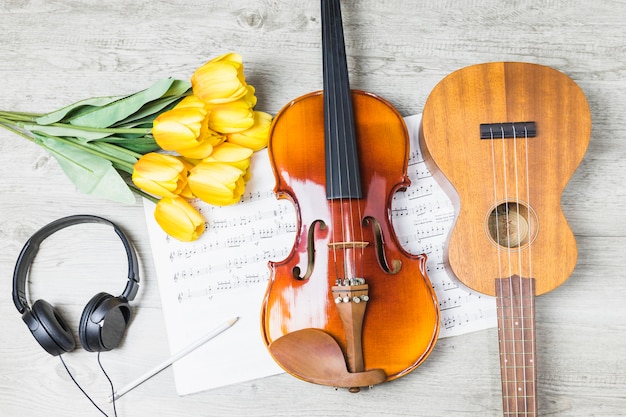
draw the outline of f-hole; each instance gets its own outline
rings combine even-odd
[[[394,260],[389,264],[386,257],[381,226],[377,219],[367,215],[363,220],[363,225],[365,226],[371,224],[374,236],[374,240],[377,259],[380,266],[383,271],[389,274],[396,274],[400,272],[403,263],[399,260]]]
[[[307,238],[307,270],[304,276],[300,277],[301,271],[300,266],[295,266],[292,270],[292,275],[295,279],[300,280],[306,280],[310,278],[312,274],[314,269],[315,259],[315,233],[316,225],[319,225],[319,230],[325,230],[326,226],[325,222],[319,219],[312,222],[309,228]]]

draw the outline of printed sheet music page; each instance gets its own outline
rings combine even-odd
[[[260,334],[260,308],[269,278],[268,260],[278,261],[286,258],[293,246],[296,228],[295,209],[289,201],[276,199],[273,189],[275,184],[266,149],[252,156],[252,175],[241,203],[226,207],[217,207],[198,202],[193,203],[209,223],[206,232],[196,242],[184,243],[168,237],[153,220],[154,204],[144,199],[144,206],[170,350],[175,354],[223,322],[237,316],[241,319],[230,329],[172,365],[178,394],[183,395],[284,372],[274,362],[267,351]],[[418,141],[418,133],[421,115],[405,118],[411,141],[408,173],[412,183],[408,190],[395,194],[392,208],[393,226],[400,242],[408,252],[428,254],[427,271],[438,297],[441,311],[441,337],[447,337],[496,326],[495,298],[473,292],[465,287],[454,277],[444,262],[444,244],[454,220],[454,209],[449,198],[431,176],[422,159]]]

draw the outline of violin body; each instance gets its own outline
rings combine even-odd
[[[267,346],[286,335],[307,328],[321,329],[335,340],[348,359],[348,371],[353,372],[371,369],[383,370],[386,381],[397,378],[413,370],[428,356],[435,344],[439,328],[439,313],[435,293],[425,273],[425,255],[410,255],[399,245],[391,223],[391,202],[395,192],[408,186],[409,182],[406,172],[408,159],[408,135],[402,118],[391,105],[374,95],[359,91],[352,91],[358,158],[362,188],[362,198],[328,199],[326,187],[323,92],[312,93],[291,102],[279,112],[272,125],[268,149],[277,182],[275,190],[278,197],[292,200],[298,214],[298,230],[294,246],[289,256],[283,261],[270,263],[271,275],[262,310],[262,333]],[[364,278],[369,286],[369,298],[363,319],[361,340],[352,341],[340,315],[332,288],[348,274]],[[350,369],[352,350],[362,350],[361,369]],[[280,365],[293,374],[311,382],[325,383],[291,370],[274,355]],[[305,279],[293,276],[295,272],[311,271]]]
[[[261,319],[262,335],[272,357],[285,371],[308,382],[347,388],[356,393],[362,386],[370,386],[405,375],[424,361],[434,347],[439,329],[439,311],[435,293],[425,273],[425,255],[411,256],[399,244],[391,223],[391,204],[394,193],[410,185],[407,173],[409,138],[403,119],[389,103],[372,94],[350,90],[339,0],[321,0],[323,67],[323,91],[308,94],[288,103],[274,118],[269,135],[268,152],[276,180],[275,192],[279,198],[289,199],[295,205],[297,216],[297,233],[294,245],[288,257],[281,262],[270,262],[271,276],[262,306]]]

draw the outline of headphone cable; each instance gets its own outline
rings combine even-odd
[[[117,413],[115,399],[115,390],[112,381],[105,370],[101,362],[100,357],[101,352],[99,351],[97,355],[97,360],[101,370],[108,381],[110,385],[111,389],[112,407],[113,405],[114,416],[117,417]]]
[[[79,384],[71,373],[62,356],[64,355],[58,355],[60,360],[71,379],[74,383],[85,396],[93,405],[95,407],[101,412],[104,416],[109,417],[94,401]],[[106,372],[102,366],[100,360],[100,352],[98,352],[98,362],[102,371],[108,380],[110,384],[113,391],[114,392],[112,383]],[[117,413],[115,405],[115,401],[113,401],[114,416],[117,417]]]

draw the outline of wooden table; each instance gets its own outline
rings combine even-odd
[[[537,300],[539,414],[554,416],[626,416],[626,281],[625,277],[626,217],[626,126],[626,25],[626,2],[622,0],[568,1],[500,1],[344,0],[344,21],[352,87],[378,93],[396,106],[403,116],[420,113],[430,91],[447,73],[472,64],[493,61],[521,61],[553,66],[575,79],[588,97],[593,118],[593,134],[587,155],[565,191],[562,203],[578,241],[580,255],[575,272],[563,286]],[[188,79],[197,66],[226,51],[243,54],[248,82],[257,87],[258,108],[274,114],[289,100],[322,87],[319,2],[299,0],[257,1],[187,1],[4,0],[0,6],[2,33],[0,37],[0,109],[45,112],[87,97],[131,93],[167,76]],[[51,156],[42,148],[0,129],[0,274],[4,296],[0,308],[0,411],[6,416],[84,416],[98,413],[71,382],[57,358],[47,355],[35,342],[13,306],[10,294],[12,272],[18,253],[27,239],[42,225],[65,215],[83,213],[104,216],[124,227],[137,247],[141,261],[143,279],[132,325],[121,347],[102,356],[103,365],[119,387],[170,355],[141,201],[124,206],[78,193]],[[500,382],[496,328],[440,340],[428,361],[410,375],[356,395],[306,383],[285,374],[183,397],[176,396],[171,370],[167,369],[117,402],[119,416],[436,416],[501,416]],[[120,292],[125,275],[125,260],[114,235],[107,230],[78,228],[59,232],[39,255],[32,271],[31,298],[44,298],[56,306],[76,330],[83,306],[97,291]],[[99,370],[94,354],[79,349],[65,356],[70,369],[99,405],[112,414],[105,400],[109,389]]]

